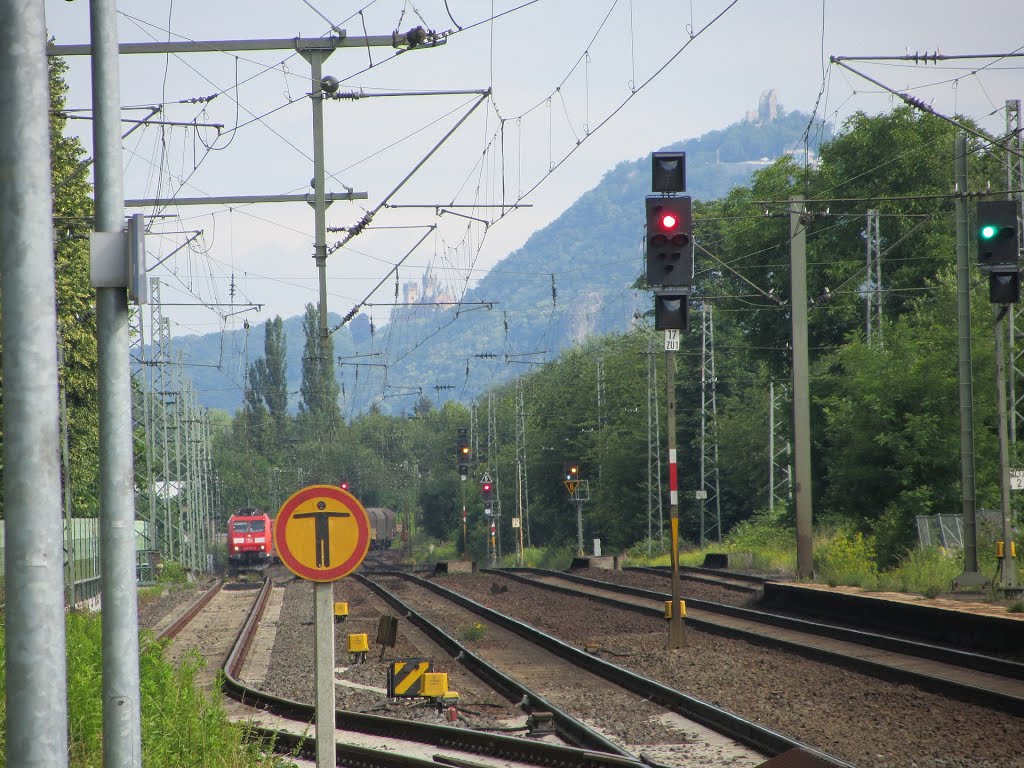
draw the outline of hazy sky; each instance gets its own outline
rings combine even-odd
[[[828,63],[830,55],[993,54],[1024,51],[1024,3],[981,0],[969,6],[949,0],[690,0],[537,0],[439,0],[347,2],[340,0],[123,0],[118,3],[121,42],[320,37],[334,25],[351,36],[384,35],[418,26],[450,34],[445,45],[395,56],[391,47],[339,49],[326,61],[324,71],[342,81],[341,90],[366,93],[492,89],[493,93],[390,201],[397,205],[529,203],[486,228],[502,212],[495,208],[453,208],[438,215],[433,207],[384,209],[366,232],[328,258],[329,310],[343,315],[362,300],[433,224],[437,226],[399,269],[400,281],[419,279],[428,267],[447,289],[459,293],[561,212],[617,163],[740,120],[766,89],[776,89],[780,105],[840,123],[856,111],[881,112],[898,101],[867,80]],[[152,119],[199,126],[148,125],[125,139],[126,198],[306,193],[313,173],[309,65],[294,50],[259,52],[121,56],[121,88],[126,120],[147,116],[146,106],[164,106]],[[175,335],[205,333],[299,313],[318,297],[310,206],[294,203],[238,206],[167,206],[151,223],[148,258],[154,263],[202,232],[150,273],[162,279],[162,298]],[[389,194],[478,98],[463,94],[338,100],[325,102],[327,191],[367,191],[369,200],[329,207],[328,227],[351,226]],[[969,115],[994,133],[1003,131],[1005,100],[1024,98],[1024,57],[927,64],[852,62],[852,66],[893,88],[908,90],[943,113]],[[47,24],[58,45],[89,42],[87,0],[46,0]],[[88,57],[71,57],[69,108],[87,116],[91,97]],[[396,293],[394,276],[370,297],[372,318],[383,323]],[[91,153],[91,121],[74,119],[69,126]],[[261,312],[239,312],[247,302],[264,305]]]

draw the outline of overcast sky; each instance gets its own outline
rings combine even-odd
[[[340,79],[342,91],[379,92],[492,89],[492,97],[481,104],[391,200],[395,205],[533,205],[507,214],[487,228],[479,221],[500,218],[501,208],[407,208],[383,210],[368,230],[328,258],[328,309],[342,315],[369,297],[373,319],[384,322],[396,290],[393,276],[373,295],[370,291],[434,224],[435,228],[399,269],[400,281],[419,279],[428,268],[449,291],[460,293],[590,188],[616,163],[735,122],[754,109],[763,90],[776,89],[780,105],[841,123],[856,111],[875,113],[894,107],[895,98],[867,80],[829,63],[829,56],[889,56],[909,53],[994,54],[1024,51],[1024,3],[981,0],[969,6],[950,0],[675,0],[492,0],[383,0],[355,2],[340,0],[123,0],[118,3],[121,42],[246,40],[323,36],[334,26],[353,37],[385,35],[419,26],[450,34],[445,45],[396,55],[392,47],[339,49],[325,62],[324,72]],[[153,120],[197,126],[149,125],[125,139],[126,198],[308,193],[313,171],[309,65],[292,50],[257,52],[121,56],[123,118],[140,119],[162,104]],[[155,211],[147,251],[161,280],[165,315],[172,318],[172,335],[207,333],[299,313],[318,297],[311,208],[303,203],[236,206],[171,206]],[[328,227],[352,226],[396,187],[471,107],[476,96],[452,93],[325,102],[327,190],[367,192],[367,201],[334,203],[328,210]],[[963,60],[939,65],[857,62],[850,65],[893,88],[907,90],[942,113],[969,115],[995,134],[1003,130],[1005,100],[1024,98],[1024,58]],[[47,26],[57,45],[89,42],[88,1],[46,0]],[[87,117],[91,98],[88,57],[70,57],[68,107]],[[91,121],[74,119],[68,124],[91,154]],[[263,305],[261,312],[245,311],[248,303]]]

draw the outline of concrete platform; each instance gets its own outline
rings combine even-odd
[[[447,561],[439,561],[435,564],[434,573],[436,575],[463,573],[476,573],[478,569],[476,561],[452,560]]]
[[[574,557],[571,563],[569,570],[574,570],[590,568],[610,570],[621,570],[621,564],[618,556],[594,556],[590,557]]]
[[[718,569],[747,570],[752,569],[753,563],[753,554],[746,552],[732,552],[728,553],[706,553],[703,564],[703,568]]]
[[[1024,645],[1024,614],[1009,612],[1005,607],[903,593],[868,592],[852,587],[831,587],[821,584],[783,584],[768,581],[764,586],[763,607],[812,618],[834,618],[837,600],[850,624],[882,632],[904,634],[932,642],[965,646],[987,653],[1018,652]]]

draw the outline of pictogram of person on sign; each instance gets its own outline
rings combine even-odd
[[[293,518],[314,518],[315,524],[315,534],[316,568],[330,568],[330,517],[351,517],[351,512],[327,511],[325,502],[321,500],[316,503],[317,511],[293,514]]]

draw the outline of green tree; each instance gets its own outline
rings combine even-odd
[[[958,403],[956,289],[954,270],[948,269],[932,282],[933,293],[915,300],[913,310],[885,327],[885,346],[855,339],[826,357],[820,364],[818,401],[824,421],[819,449],[824,463],[823,508],[835,519],[852,521],[860,531],[876,535],[882,565],[893,564],[915,540],[915,516],[960,511],[960,432]],[[983,285],[973,295],[973,365],[975,398],[977,490],[979,506],[998,505],[997,454],[994,399],[981,394],[993,390],[994,368],[991,316]]]
[[[258,382],[258,390],[271,415],[278,427],[283,426],[287,412],[288,397],[287,378],[287,341],[285,336],[282,318],[278,315],[274,319],[266,321],[264,340],[264,357],[255,361],[254,379]]]
[[[318,310],[313,304],[307,304],[303,321],[305,340],[302,361],[302,376],[300,388],[301,399],[299,405],[300,414],[310,415],[322,429],[326,429],[329,434],[335,434],[341,422],[341,415],[338,403],[340,389],[335,376],[335,366],[332,336],[328,335],[321,335]]]

